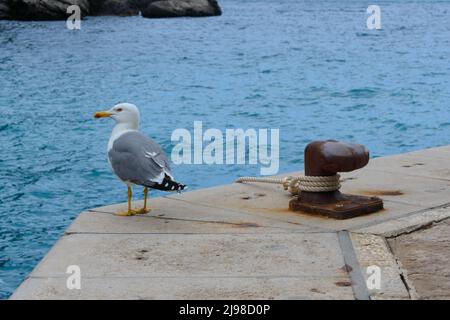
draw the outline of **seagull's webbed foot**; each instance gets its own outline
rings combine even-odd
[[[119,216],[131,216],[139,213],[138,212],[137,210],[127,210],[129,211],[118,212],[114,213],[114,215]]]
[[[150,212],[152,210],[147,208],[146,208],[142,208],[140,209],[134,212],[136,213],[133,214],[139,214],[137,215],[142,214],[146,214]]]
[[[128,186],[128,209],[127,211],[119,212],[115,213],[116,216],[131,216],[135,215],[146,214],[150,212],[150,209],[147,208],[147,201],[148,190],[147,186],[144,190],[144,204],[143,208],[135,210],[134,211],[131,207],[132,205],[131,201],[132,195],[132,191],[130,186]]]
[[[150,212],[151,211],[147,206],[148,189],[146,186],[144,189],[144,204],[142,209],[137,210],[135,214],[146,214]]]
[[[128,209],[127,211],[117,212],[114,214],[117,216],[131,216],[137,214],[138,212],[137,210],[133,210],[131,206],[132,206],[131,200],[132,198],[132,190],[130,186],[128,186]]]

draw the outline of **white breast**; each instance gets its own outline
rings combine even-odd
[[[138,130],[128,129],[130,128],[125,128],[119,124],[115,126],[111,134],[110,138],[108,142],[107,148],[107,152],[109,152],[111,150],[114,143],[120,136],[127,132],[133,131],[137,131]]]
[[[116,177],[121,180],[125,183],[129,185],[131,183],[127,181],[123,181],[120,177],[116,175],[113,168],[108,154],[112,147],[116,139],[117,139],[122,135],[127,132],[133,131],[137,131],[130,129],[121,127],[118,123],[114,128],[108,142],[107,149],[107,156],[108,162],[111,168],[111,169]]]

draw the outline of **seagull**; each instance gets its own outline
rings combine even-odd
[[[115,175],[128,186],[128,210],[123,212],[116,213],[116,215],[123,216],[129,216],[137,214],[145,214],[150,211],[147,207],[148,188],[166,191],[175,191],[180,192],[186,186],[175,181],[172,175],[168,159],[160,145],[152,139],[139,132],[140,115],[139,110],[135,105],[128,103],[120,103],[106,111],[95,112],[94,118],[99,118],[109,117],[117,122],[113,130],[108,143],[107,150],[108,161]],[[138,210],[131,210],[132,189],[132,185],[137,185],[144,186],[144,204],[142,209]]]

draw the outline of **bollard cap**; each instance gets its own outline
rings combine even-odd
[[[326,140],[324,141],[314,141],[307,145],[305,149],[305,175],[314,176],[324,176],[333,175],[339,172],[350,172],[364,167],[369,161],[369,151],[364,145],[345,142],[341,142],[333,140]]]

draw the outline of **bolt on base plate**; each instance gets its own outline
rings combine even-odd
[[[383,201],[377,197],[370,197],[354,195],[340,194],[339,201],[326,202],[320,203],[322,202],[311,201],[300,194],[297,198],[290,201],[289,206],[290,210],[295,211],[301,211],[306,213],[324,216],[336,219],[347,219],[376,212],[383,209]]]

